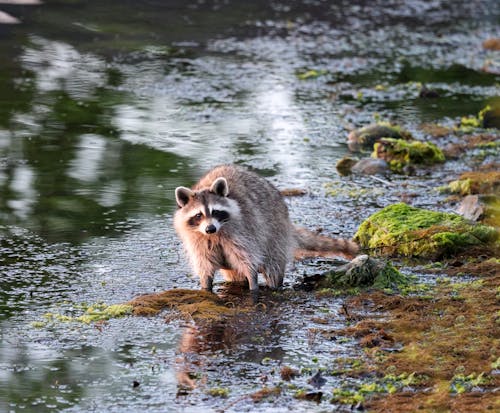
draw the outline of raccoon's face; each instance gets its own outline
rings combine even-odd
[[[180,208],[178,215],[182,216],[185,226],[189,230],[199,232],[206,236],[212,236],[219,233],[222,227],[230,221],[236,218],[240,213],[239,208],[235,200],[228,198],[229,191],[226,178],[217,178],[209,189],[198,191],[193,191],[189,188],[181,187],[176,188],[175,194],[177,203]]]

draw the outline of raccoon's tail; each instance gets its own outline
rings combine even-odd
[[[293,234],[295,241],[297,250],[295,255],[297,257],[330,255],[335,254],[347,256],[353,258],[359,251],[359,246],[354,241],[343,239],[337,239],[317,234],[304,228],[294,226],[294,230]]]

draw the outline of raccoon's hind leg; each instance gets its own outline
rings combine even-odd
[[[283,286],[283,282],[285,271],[286,263],[282,264],[273,266],[270,268],[263,268],[263,275],[265,279],[267,286],[272,289],[277,289]]]
[[[229,269],[221,269],[220,271],[225,281],[230,282],[243,282],[247,281],[246,277],[233,270]]]

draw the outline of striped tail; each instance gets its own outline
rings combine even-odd
[[[296,245],[295,258],[300,259],[319,256],[342,256],[348,258],[353,258],[359,251],[359,246],[353,240],[337,239],[317,234],[304,228],[294,226],[294,233],[293,233]]]

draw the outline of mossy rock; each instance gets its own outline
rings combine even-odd
[[[402,274],[390,263],[372,258],[367,255],[359,255],[347,264],[325,273],[318,283],[316,288],[345,288],[372,287],[382,289],[388,289],[409,284],[408,277]]]
[[[409,141],[400,139],[388,138],[382,138],[379,142],[375,143],[372,157],[385,160],[388,163],[391,170],[399,173],[403,172],[405,168],[411,165],[430,165],[445,162],[445,157],[442,151],[435,145],[431,143],[414,140]]]
[[[392,138],[396,139],[409,140],[413,139],[411,133],[396,125],[385,122],[380,122],[380,123],[369,125],[359,129],[350,132],[348,136],[348,146],[351,151],[359,151],[364,149],[371,151],[373,148],[374,144],[383,138]]]
[[[498,237],[497,229],[489,226],[471,223],[459,215],[433,211],[412,207],[404,203],[398,203],[387,207],[367,218],[360,226],[353,239],[364,248],[370,249],[373,254],[384,256],[403,256],[429,258],[438,258],[456,253],[473,246],[493,246]]]
[[[500,129],[500,105],[497,101],[492,105],[488,105],[479,112],[477,116],[470,116],[462,117],[460,123],[460,128],[466,131],[476,128],[495,129]]]
[[[492,171],[488,172],[478,171],[470,171],[462,174],[459,179],[451,182],[446,186],[438,188],[442,191],[461,195],[482,194],[494,194],[500,192],[500,171]]]

